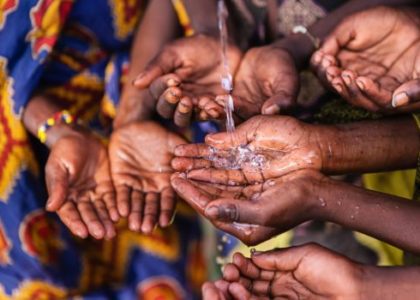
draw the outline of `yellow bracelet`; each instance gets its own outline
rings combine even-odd
[[[172,0],[172,3],[176,12],[179,22],[183,28],[185,36],[191,36],[194,34],[194,30],[191,23],[188,13],[182,0]]]
[[[37,136],[39,140],[43,143],[45,143],[47,139],[47,131],[52,127],[57,124],[63,123],[66,124],[73,124],[76,120],[76,118],[72,115],[71,115],[69,111],[65,110],[64,110],[54,114],[53,116],[49,118],[38,128],[37,132]]]

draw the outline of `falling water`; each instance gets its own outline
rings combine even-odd
[[[222,65],[221,84],[222,89],[227,93],[226,101],[225,105],[226,119],[226,131],[232,134],[235,130],[235,126],[233,117],[234,105],[232,96],[233,86],[232,74],[231,74],[229,66],[229,60],[227,55],[228,39],[228,32],[227,25],[228,11],[225,4],[224,0],[218,0],[218,23],[220,34],[221,56]]]

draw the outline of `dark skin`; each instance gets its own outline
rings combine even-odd
[[[130,65],[126,80],[123,86],[122,93],[119,103],[117,114],[114,120],[114,128],[118,128],[132,122],[149,119],[152,117],[156,103],[149,91],[150,90],[140,90],[134,87],[132,83],[137,76],[163,47],[167,43],[181,34],[180,26],[176,26],[177,22],[177,17],[173,8],[171,1],[151,1],[148,6],[142,19],[138,30],[135,37],[131,51]]]
[[[405,117],[387,120],[358,122],[352,124],[329,126],[306,124],[292,117],[280,116],[259,116],[251,119],[239,126],[232,137],[226,133],[209,134],[206,138],[206,144],[186,145],[179,146],[175,151],[176,158],[171,162],[176,171],[188,171],[188,178],[213,183],[228,185],[243,185],[263,182],[271,178],[276,178],[297,170],[308,169],[319,170],[325,173],[334,174],[342,174],[354,172],[374,172],[388,170],[410,168],[416,166],[418,151],[420,144],[417,127],[412,117]],[[241,145],[245,145],[256,153],[264,156],[265,160],[264,164],[258,167],[246,162],[242,163],[239,169],[225,169],[217,166],[213,161],[209,160],[210,147],[215,148],[221,157],[226,156],[235,148]]]
[[[194,36],[177,40],[172,43],[167,45],[161,53],[149,64],[145,71],[141,73],[135,81],[134,84],[138,89],[143,90],[149,88],[152,95],[157,102],[156,109],[159,114],[165,118],[173,118],[175,123],[179,126],[183,127],[188,125],[193,115],[193,107],[196,106],[202,109],[206,107],[211,116],[219,116],[222,110],[216,104],[211,107],[206,105],[217,95],[224,94],[220,84],[220,75],[222,71],[220,48],[219,40],[214,37],[199,34]],[[238,48],[232,45],[228,49],[228,54],[230,66],[230,70],[234,73],[238,67],[241,56],[241,53]],[[199,114],[195,117],[203,120],[209,118],[207,114]]]
[[[116,209],[115,194],[114,188],[112,183],[106,146],[101,142],[99,138],[88,131],[72,125],[59,124],[48,130],[46,145],[50,148],[50,152],[45,171],[45,176],[49,197],[47,203],[47,210],[56,212],[65,225],[76,235],[85,239],[89,234],[98,239],[105,238],[109,239],[115,236],[115,230],[113,225],[120,217]],[[26,127],[32,134],[36,134],[37,128],[56,112],[62,109],[51,99],[41,94],[31,99],[24,112],[23,121]]]
[[[135,231],[139,231],[150,234],[158,223],[162,228],[170,225],[176,207],[176,196],[170,184],[170,177],[173,171],[170,165],[175,147],[186,142],[181,137],[152,122],[135,122],[120,128],[112,133],[109,149],[112,177],[116,190],[119,215],[128,216],[129,228]]]
[[[420,19],[416,11],[378,7],[349,16],[331,33],[322,46],[312,57],[312,64],[318,76],[327,86],[335,91],[352,104],[372,111],[395,112],[395,108],[405,107],[402,111],[415,111],[419,109],[419,105],[415,103],[419,97],[420,83],[418,78],[420,73]]]
[[[207,283],[207,291],[211,291],[213,295],[218,295],[220,299],[313,299],[416,299],[418,294],[416,283],[420,275],[419,267],[380,267],[361,265],[342,256],[315,244],[306,245],[263,252],[257,252],[250,258],[246,258],[238,253],[233,256],[233,262],[225,266],[223,273],[224,279],[218,281],[211,285]]]
[[[164,117],[173,119],[178,126],[187,126],[195,114],[195,118],[202,120],[223,118],[225,101],[214,96],[221,95],[219,84],[221,71],[217,68],[208,68],[208,64],[220,65],[220,55],[213,56],[221,51],[210,47],[197,47],[194,39],[187,39],[163,49],[161,53],[139,77],[134,84],[141,90],[150,88],[157,103],[156,110]],[[302,34],[296,34],[276,41],[269,46],[249,50],[242,60],[237,71],[238,62],[231,58],[231,72],[234,78],[234,100],[237,110],[235,114],[238,122],[260,113],[269,115],[286,112],[292,108],[295,103],[299,84],[298,71],[305,67],[315,49],[308,37]],[[416,0],[376,0],[372,1],[356,0],[348,2],[319,21],[309,28],[310,32],[321,39],[327,36],[344,17],[358,11],[381,4],[394,6],[408,4],[415,4]],[[211,6],[209,1],[206,6],[207,17],[203,25],[204,31],[213,36],[217,32],[216,5]],[[215,78],[211,85],[206,85],[204,94],[200,88],[196,92],[192,87],[196,85],[200,86],[203,77],[208,78]],[[183,72],[181,78],[174,76],[191,61],[195,62],[188,72]],[[235,52],[231,46],[230,55]],[[187,2],[187,9],[192,4]],[[157,81],[152,85],[153,80]]]

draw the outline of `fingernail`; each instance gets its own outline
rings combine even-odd
[[[255,250],[251,252],[251,256],[256,256],[260,255],[264,253],[263,251],[258,251],[254,249]]]
[[[339,93],[342,93],[343,91],[343,87],[342,89],[341,85],[333,85],[334,89]]]
[[[365,90],[365,88],[364,83],[360,80],[356,80],[356,83],[360,90]]]
[[[270,106],[266,108],[265,108],[263,113],[267,115],[272,115],[280,113],[280,107],[278,105],[274,104]]]
[[[313,58],[314,63],[319,64],[319,63],[321,60],[321,54],[320,52],[316,52],[314,55],[314,60]]]
[[[395,107],[399,107],[405,105],[409,102],[409,98],[407,93],[405,92],[401,92],[393,97],[392,102],[392,106]]]
[[[179,82],[176,80],[172,78],[171,78],[167,81],[167,85],[170,86],[175,86],[179,85]]]
[[[87,236],[86,235],[84,231],[85,230],[83,230],[79,228],[80,229],[77,229],[75,233],[76,233],[77,236],[83,239]]]
[[[208,217],[212,219],[217,219],[219,216],[219,211],[218,207],[214,206],[211,206],[205,209],[205,215]]]
[[[342,77],[344,81],[347,85],[350,85],[352,83],[352,79],[349,75],[345,74],[343,74]]]
[[[141,80],[144,75],[144,73],[140,73],[133,81],[132,84],[135,85],[136,85],[136,83],[140,80]]]

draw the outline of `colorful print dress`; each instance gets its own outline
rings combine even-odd
[[[36,89],[42,89],[55,99],[64,103],[79,117],[92,128],[104,134],[108,132],[109,116],[113,115],[118,102],[121,82],[128,67],[128,56],[133,34],[144,9],[144,1],[138,0],[0,0],[0,299],[156,299],[194,299],[205,274],[200,245],[200,230],[196,216],[189,208],[179,205],[178,214],[173,226],[165,230],[158,229],[149,237],[129,231],[123,221],[118,224],[118,236],[110,241],[79,240],[72,236],[55,214],[46,213],[44,208],[47,197],[43,177],[43,167],[47,150],[27,134],[21,121],[22,111]]]

